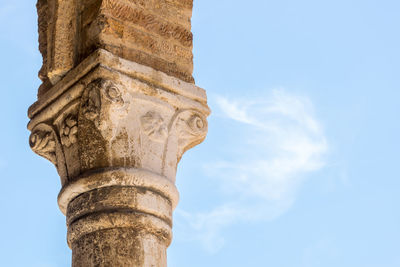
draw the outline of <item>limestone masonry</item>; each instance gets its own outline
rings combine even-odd
[[[66,216],[68,229],[67,240],[72,252],[72,267],[105,266],[167,266],[166,250],[172,240],[172,213],[178,202],[179,195],[175,185],[176,168],[184,152],[203,141],[207,133],[207,117],[210,112],[204,90],[195,86],[192,76],[193,65],[191,24],[192,0],[39,0],[37,4],[39,27],[39,49],[43,56],[43,65],[38,75],[43,82],[39,89],[38,99],[28,110],[30,121],[27,128],[31,131],[29,143],[33,151],[51,161],[56,167],[60,177],[62,188],[58,198],[59,207]]]

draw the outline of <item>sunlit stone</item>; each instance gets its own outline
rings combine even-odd
[[[30,108],[28,113],[31,120],[28,126],[32,133],[29,142],[33,151],[54,163],[60,176],[62,188],[58,200],[60,208],[67,218],[68,234],[67,240],[72,252],[72,266],[167,266],[166,251],[172,239],[172,213],[178,202],[179,197],[175,182],[177,164],[185,151],[202,142],[207,134],[207,117],[209,113],[205,91],[195,86],[192,76],[192,35],[190,28],[192,0],[91,0],[87,1],[71,0],[39,0],[37,5],[39,17],[39,47],[43,57],[43,66],[38,74],[44,83],[39,87],[38,100]]]

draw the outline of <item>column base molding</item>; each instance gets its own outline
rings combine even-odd
[[[174,211],[179,201],[179,193],[174,183],[169,180],[165,177],[144,169],[128,168],[112,168],[108,169],[98,170],[81,175],[73,181],[63,186],[58,196],[58,205],[63,214],[66,215],[68,204],[75,198],[81,194],[97,189],[101,188],[118,186],[123,187],[133,187],[142,188],[156,192],[166,197],[171,202],[171,206]]]

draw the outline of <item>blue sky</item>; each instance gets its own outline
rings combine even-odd
[[[193,30],[195,37],[194,59],[196,84],[207,90],[213,113],[209,119],[209,135],[204,143],[188,152],[182,159],[177,176],[177,185],[181,194],[180,203],[175,213],[174,240],[168,251],[170,267],[238,266],[311,267],[400,267],[400,216],[398,210],[400,199],[400,122],[400,49],[400,2],[393,0],[337,0],[333,1],[257,0],[197,0],[194,7]],[[57,206],[56,199],[60,186],[55,167],[29,150],[26,109],[34,102],[39,81],[36,74],[41,64],[37,44],[35,0],[0,0],[0,47],[2,62],[0,66],[2,101],[0,108],[0,178],[0,206],[2,213],[0,224],[0,253],[3,266],[63,267],[70,266],[70,252],[65,240],[65,220]]]

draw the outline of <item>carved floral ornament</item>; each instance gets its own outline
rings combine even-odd
[[[69,147],[73,144],[77,142],[78,124],[78,122],[76,116],[72,115],[68,115],[64,120],[61,127],[60,132],[61,141],[64,146]]]
[[[121,90],[115,84],[110,81],[106,81],[103,85],[106,97],[111,101],[120,105],[124,105],[124,99],[123,101]]]
[[[165,140],[167,138],[168,134],[168,130],[164,120],[159,113],[152,111],[148,111],[145,115],[141,117],[141,122],[143,130],[149,137],[152,140],[161,142]]]
[[[141,125],[144,132],[150,139],[154,141],[161,142],[165,140],[170,134],[177,134],[177,138],[182,139],[200,139],[206,136],[207,130],[207,123],[206,119],[199,111],[195,110],[180,110],[175,113],[172,119],[170,129],[168,129],[167,124],[164,119],[159,113],[154,111],[150,111],[141,117]],[[171,133],[172,128],[176,127],[177,132]]]

